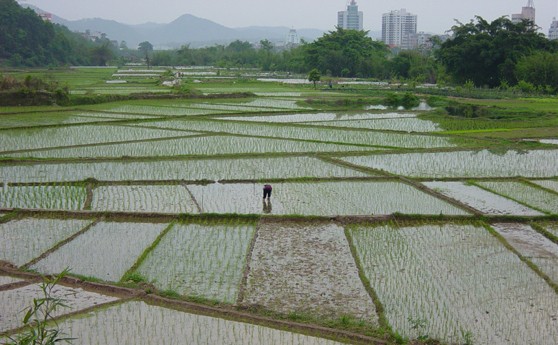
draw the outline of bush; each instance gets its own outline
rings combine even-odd
[[[49,105],[54,104],[65,105],[69,103],[69,92],[67,87],[62,87],[56,82],[50,81],[46,81],[40,78],[34,77],[28,75],[23,80],[19,80],[11,76],[2,76],[0,83],[0,105],[5,106],[30,105]]]
[[[397,107],[402,106],[407,109],[419,106],[420,104],[420,100],[417,96],[410,92],[408,92],[401,96],[395,93],[388,94],[384,100],[384,105],[391,107]]]
[[[487,108],[483,106],[470,104],[464,104],[453,101],[452,100],[445,108],[448,114],[448,115],[469,118],[475,118],[485,116],[487,113]]]

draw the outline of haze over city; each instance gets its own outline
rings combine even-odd
[[[163,0],[138,3],[132,0],[111,1],[107,0],[86,1],[80,0],[58,0],[54,1],[30,0],[25,2],[39,7],[54,14],[69,20],[98,17],[130,24],[139,24],[148,22],[167,23],[184,14],[191,14],[230,27],[263,26],[286,26],[296,28],[315,28],[325,30],[332,30],[337,22],[337,12],[345,9],[347,0],[268,0],[264,1],[248,0],[225,1],[221,0],[190,0],[186,1],[170,0]],[[418,1],[404,0],[397,0],[386,2],[366,0],[361,0],[356,2],[364,15],[364,30],[381,31],[381,17],[383,13],[403,8],[418,16],[418,31],[442,33],[454,26],[456,20],[467,22],[478,14],[489,21],[498,17],[520,12],[522,7],[527,4],[527,0],[471,0],[467,1],[429,0]],[[558,0],[535,0],[536,22],[546,34],[553,17],[558,17]]]

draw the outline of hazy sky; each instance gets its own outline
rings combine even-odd
[[[61,17],[70,20],[99,17],[130,24],[136,24],[148,22],[167,23],[184,14],[191,14],[230,27],[259,26],[284,26],[296,28],[314,28],[326,30],[332,30],[337,23],[337,12],[346,8],[347,0],[180,0],[165,0],[149,1],[127,0],[27,0],[25,1]],[[364,12],[364,30],[381,31],[381,14],[392,10],[406,8],[408,12],[418,15],[418,31],[442,33],[449,29],[455,23],[454,18],[466,23],[477,14],[490,21],[500,16],[521,12],[521,7],[527,4],[526,0],[384,0],[357,0],[358,8]],[[546,35],[553,17],[558,17],[558,0],[534,0],[538,24]]]

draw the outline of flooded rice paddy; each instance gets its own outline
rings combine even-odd
[[[92,293],[80,285],[60,285],[55,294],[68,300],[67,316],[57,321],[62,331],[76,338],[73,344],[331,344],[335,341],[246,323],[176,311],[184,299],[215,307],[212,317],[238,311],[251,315],[301,320],[316,325],[346,325],[350,331],[372,330],[393,341],[395,334],[412,339],[425,334],[448,343],[555,345],[558,341],[558,261],[558,227],[554,218],[558,210],[558,150],[552,150],[552,139],[528,142],[471,139],[442,132],[442,126],[414,111],[396,111],[378,107],[363,111],[326,112],[299,101],[310,94],[283,90],[255,98],[236,100],[151,100],[84,106],[77,111],[7,115],[0,129],[0,218],[0,246],[0,338],[21,327],[22,311],[40,294],[34,274],[56,274],[67,268],[79,281],[103,281]],[[137,295],[132,301],[109,293],[118,283],[133,287]],[[145,293],[170,297],[163,307],[154,305]],[[273,184],[271,200],[262,200],[262,186]]]
[[[87,313],[84,317],[67,320],[60,324],[62,330],[78,338],[72,342],[77,345],[114,344],[124,345],[151,344],[155,343],[166,344],[175,344],[210,345],[214,344],[233,345],[237,344],[258,345],[341,345],[337,342],[245,323],[180,312],[170,309],[152,306],[142,302],[129,302]]]
[[[447,224],[438,226],[399,227],[395,226],[357,227],[350,230],[365,273],[383,303],[388,320],[394,329],[405,336],[418,337],[420,332],[454,343],[463,343],[465,333],[470,332],[478,344],[550,344],[558,338],[558,320],[556,312],[558,297],[555,291],[515,255],[508,250],[494,237],[482,227]],[[424,329],[416,329],[417,320],[424,320]]]

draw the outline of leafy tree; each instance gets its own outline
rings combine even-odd
[[[396,76],[405,79],[414,80],[420,82],[436,83],[439,72],[439,67],[436,61],[430,56],[426,55],[419,51],[412,50],[410,51],[402,51],[390,61],[388,65],[393,76]]]
[[[108,61],[110,61],[114,56],[113,52],[110,47],[109,43],[105,43],[92,48],[91,53],[91,59],[93,64],[99,66],[106,66]]]
[[[329,72],[335,76],[342,76],[345,72],[346,76],[361,77],[380,76],[383,68],[388,50],[384,43],[374,41],[369,37],[367,31],[347,30],[338,27],[337,30],[327,33],[323,36],[312,43],[305,45],[305,50],[304,61],[307,68],[315,67],[323,73]]]
[[[314,84],[314,88],[316,88],[316,83],[320,81],[321,77],[321,75],[318,69],[315,68],[311,70],[308,75],[308,80]]]
[[[262,70],[267,71],[271,70],[274,65],[274,59],[273,50],[274,48],[273,43],[266,39],[260,41],[259,61],[261,66]]]
[[[220,65],[228,67],[240,67],[253,66],[258,62],[257,53],[253,46],[249,42],[237,40],[230,43],[224,50],[222,58],[220,60]]]
[[[518,79],[532,84],[538,87],[548,88],[547,90],[552,92],[558,90],[558,53],[551,53],[542,51],[522,58],[518,61],[516,68],[516,74]]]
[[[150,65],[150,55],[153,51],[153,46],[150,42],[146,41],[139,43],[138,48],[138,49],[142,54],[145,58],[146,63],[149,69]]]
[[[490,23],[477,15],[476,20],[466,24],[459,23],[452,27],[453,37],[442,44],[437,53],[438,58],[457,83],[462,83],[470,79],[475,85],[495,87],[505,81],[512,85],[517,83],[515,72],[515,66],[521,58],[540,50],[555,50],[557,45],[547,40],[543,34],[537,32],[537,28],[530,22],[525,20],[519,23],[514,23],[506,17],[499,18]]]

